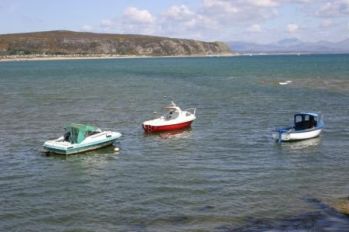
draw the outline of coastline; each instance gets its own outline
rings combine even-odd
[[[52,55],[54,56],[46,55],[16,55],[0,56],[0,62],[10,62],[33,61],[48,61],[71,60],[85,60],[108,59],[130,59],[153,58],[198,58],[217,57],[221,57],[252,56],[296,56],[319,55],[345,55],[349,53],[234,53],[230,54],[223,54],[201,55],[185,55],[163,56],[158,56],[136,55],[110,55],[106,54],[94,55]]]
[[[43,55],[24,55],[4,56],[0,56],[0,62],[29,61],[47,61],[70,60],[84,60],[107,59],[128,59],[151,58],[189,58],[212,57],[227,57],[238,56],[241,54],[236,54],[232,53],[234,54],[223,54],[201,55],[187,55],[165,56],[157,56],[135,55],[110,55],[106,54],[96,55],[59,55],[55,56]]]

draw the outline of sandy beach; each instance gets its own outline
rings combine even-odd
[[[19,61],[36,61],[57,60],[80,60],[87,59],[85,60],[92,59],[119,59],[124,58],[122,59],[131,58],[149,58],[149,56],[128,56],[130,55],[124,56],[105,55],[101,55],[81,56],[76,55],[62,56],[40,56],[27,55],[23,56],[6,56],[0,57],[0,62]]]

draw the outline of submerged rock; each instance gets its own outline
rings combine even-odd
[[[341,198],[333,202],[335,203],[328,203],[316,198],[306,198],[305,201],[317,208],[313,211],[302,213],[298,215],[291,215],[280,218],[271,219],[269,218],[265,219],[261,218],[248,218],[243,225],[236,227],[227,225],[217,228],[218,231],[235,232],[248,232],[271,231],[275,232],[294,231],[326,231],[337,232],[348,231],[349,225],[349,198]]]
[[[345,197],[347,198],[341,198],[335,201],[331,206],[333,208],[338,212],[349,216],[349,197]]]

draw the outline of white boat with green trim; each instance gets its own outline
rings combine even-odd
[[[65,134],[57,139],[53,140],[49,140],[44,143],[43,146],[46,151],[58,154],[62,154],[67,155],[79,153],[97,149],[103,147],[113,144],[117,139],[121,137],[121,133],[117,132],[107,131],[103,131],[96,127],[90,125],[78,124],[73,123],[65,127]]]

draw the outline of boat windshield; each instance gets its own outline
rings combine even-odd
[[[165,119],[167,120],[171,120],[177,118],[179,115],[179,111],[175,108],[171,109],[168,109],[168,111],[165,115]]]

